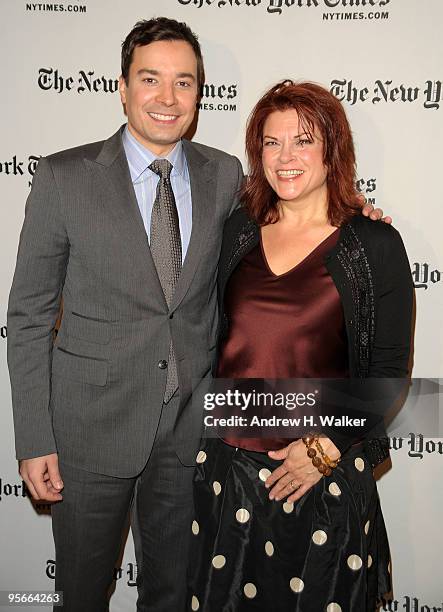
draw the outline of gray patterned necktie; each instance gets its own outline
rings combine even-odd
[[[149,168],[160,177],[157,188],[155,200],[152,211],[150,231],[150,249],[167,304],[170,306],[182,266],[182,253],[178,214],[170,179],[172,164],[167,159],[158,159],[151,163]],[[171,341],[169,352],[167,378],[164,399],[164,403],[168,403],[178,386],[177,366],[173,348]]]

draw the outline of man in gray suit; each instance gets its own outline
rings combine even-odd
[[[203,63],[198,41],[186,25],[164,18],[138,23],[123,43],[120,92],[129,122],[108,140],[77,147],[40,160],[27,206],[8,312],[8,356],[12,388],[17,452],[22,476],[34,498],[55,501],[52,509],[56,556],[56,588],[64,591],[64,611],[97,612],[107,609],[107,597],[128,511],[136,488],[137,520],[141,545],[138,611],[177,612],[184,605],[187,550],[192,518],[192,477],[201,433],[202,413],[190,400],[193,381],[208,378],[213,360],[217,332],[216,273],[223,223],[236,204],[243,176],[240,161],[226,153],[182,139],[193,119],[203,75]],[[53,336],[63,297],[63,316],[56,340]]]

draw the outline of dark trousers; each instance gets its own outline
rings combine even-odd
[[[64,605],[53,610],[68,612],[106,612],[108,608],[108,592],[112,583],[114,570],[121,544],[122,534],[133,501],[132,521],[138,569],[137,581],[139,596],[137,604],[137,612],[179,612],[183,609],[186,595],[186,572],[193,511],[192,488],[194,468],[181,465],[174,449],[172,432],[179,401],[174,397],[163,409],[154,445],[148,461],[142,473],[136,478],[119,478],[87,472],[61,463],[60,468],[64,484],[63,501],[53,506],[52,512],[56,557],[56,589],[64,592]]]

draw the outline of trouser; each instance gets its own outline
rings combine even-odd
[[[64,592],[64,605],[53,610],[68,612],[104,612],[108,610],[108,592],[112,584],[114,569],[122,542],[122,536],[132,503],[134,541],[138,566],[138,595],[137,612],[177,612],[184,609],[188,552],[193,512],[192,487],[194,468],[182,466],[175,452],[172,431],[178,407],[178,398],[174,397],[163,409],[151,455],[143,471],[136,478],[119,478],[88,472],[60,463],[61,476],[64,482],[63,500],[52,507],[53,529],[56,552],[56,589]]]

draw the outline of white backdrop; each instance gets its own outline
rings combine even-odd
[[[137,19],[163,15],[186,21],[200,37],[205,59],[207,78],[195,139],[243,157],[244,127],[248,113],[262,92],[274,82],[284,77],[313,80],[329,87],[344,103],[354,131],[357,148],[359,186],[364,194],[394,217],[394,223],[404,237],[416,286],[417,312],[414,377],[443,377],[441,330],[438,320],[442,307],[441,197],[438,186],[442,170],[443,101],[442,38],[443,4],[438,0],[188,0],[57,0],[53,2],[27,2],[23,0],[0,0],[0,66],[3,79],[0,154],[0,188],[2,193],[0,260],[0,590],[53,589],[54,556],[49,515],[36,512],[25,496],[14,456],[10,394],[6,363],[6,309],[24,207],[38,156],[110,136],[124,120],[115,80],[119,76],[120,44]],[[441,579],[442,530],[441,525],[443,444],[435,437],[419,452],[413,451],[420,438],[393,439],[392,469],[380,479],[379,488],[392,548],[395,602],[387,609],[426,612],[443,610]],[[111,605],[112,612],[134,610],[136,569],[132,541],[129,536]]]

